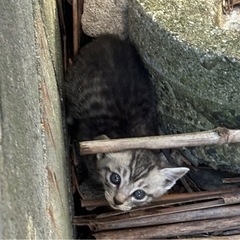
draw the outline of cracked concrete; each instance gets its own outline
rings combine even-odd
[[[1,21],[0,32],[1,51],[0,66],[1,77],[0,88],[0,117],[0,140],[0,239],[68,239],[72,237],[70,190],[68,175],[68,167],[66,156],[63,133],[63,126],[61,106],[61,94],[58,89],[61,85],[62,77],[61,50],[56,3],[52,1],[45,2],[32,0],[18,2],[14,1],[0,2]]]
[[[159,123],[163,131],[167,134],[192,132],[212,129],[221,126],[229,128],[240,128],[240,100],[239,96],[240,88],[239,80],[240,76],[240,31],[222,29],[224,16],[222,16],[221,1],[206,1],[202,0],[197,2],[182,1],[176,0],[172,1],[158,0],[131,0],[129,8],[129,33],[130,37],[137,47],[150,71],[152,73],[158,96]],[[232,172],[240,173],[240,144],[214,146],[184,149],[184,153],[194,164],[205,163],[216,169],[226,170]]]

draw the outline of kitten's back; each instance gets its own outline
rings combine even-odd
[[[111,138],[141,136],[152,135],[156,134],[154,94],[148,72],[145,68],[136,50],[132,45],[113,36],[102,36],[92,42],[81,49],[80,54],[76,59],[75,63],[67,76],[66,92],[70,107],[69,112],[71,116],[79,121],[79,131],[81,131],[81,139],[92,139],[98,135],[105,134]]]

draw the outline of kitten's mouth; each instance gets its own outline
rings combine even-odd
[[[115,204],[113,199],[106,191],[105,193],[105,197],[109,204],[113,209],[123,211],[127,211],[131,210],[132,207],[128,205],[125,204],[127,203],[124,203],[120,205]]]
[[[129,206],[123,205],[125,204],[120,205],[116,205],[112,203],[109,202],[109,203],[112,208],[116,210],[127,211],[131,210],[131,207]]]

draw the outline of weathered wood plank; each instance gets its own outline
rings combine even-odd
[[[150,149],[162,149],[171,148],[188,147],[209,145],[216,144],[220,145],[222,144],[235,143],[240,142],[240,130],[230,130],[226,128],[218,128],[210,131],[206,131],[191,133],[180,134],[159,136],[146,137],[132,138],[116,139],[108,140],[100,140],[88,141],[80,142],[80,154],[83,155],[100,153],[120,151],[130,149],[137,149],[141,148]]]
[[[93,234],[96,239],[120,239],[124,236],[124,239],[141,239],[158,238],[162,238],[178,236],[184,236],[188,235],[189,236],[197,234],[229,230],[240,228],[240,216],[236,216],[234,217],[225,218],[219,219],[214,219],[201,221],[183,222],[185,223],[172,224],[150,227],[144,227],[124,230],[120,230],[101,232]]]

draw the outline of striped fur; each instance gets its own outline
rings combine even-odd
[[[103,36],[94,41],[82,48],[74,64],[66,76],[66,93],[68,102],[69,118],[80,121],[77,138],[83,140],[92,139],[98,135],[105,134],[111,138],[124,137],[154,135],[157,133],[155,104],[153,86],[149,79],[149,75],[134,47],[126,42],[119,39],[113,36]]]
[[[132,45],[113,36],[102,36],[92,42],[81,49],[80,53],[66,77],[66,93],[68,105],[69,118],[74,124],[73,137],[77,140],[91,140],[100,135],[104,134],[111,138],[135,137],[156,135],[157,133],[155,97],[152,84],[150,80],[148,72],[145,68],[136,50]],[[86,161],[82,159],[87,166],[89,173],[89,177],[103,184],[106,198],[114,209],[128,210],[135,206],[144,204],[161,195],[174,184],[176,180],[186,173],[187,169],[184,168],[163,170],[163,164],[153,152],[145,150],[135,150],[133,151],[126,151],[117,153],[99,154],[97,158]],[[117,186],[111,183],[110,178],[112,173],[117,173],[121,180],[121,184]],[[133,192],[139,189],[143,190],[146,195],[143,199],[137,200],[133,198]]]
[[[166,163],[160,159],[157,155],[150,151],[141,149],[142,150],[135,150],[104,154],[98,154],[97,167],[98,168],[105,191],[105,196],[111,206],[115,209],[126,211],[134,207],[147,204],[148,203],[159,197],[169,190],[176,182],[180,178],[188,171],[188,168],[183,167],[175,168],[166,167]],[[117,173],[121,178],[121,182],[119,186],[112,184],[110,180],[110,177],[113,172]],[[142,200],[138,200],[133,197],[133,193],[139,189],[144,191],[146,195]],[[122,204],[115,204],[114,199],[118,199],[118,202],[122,202]]]

